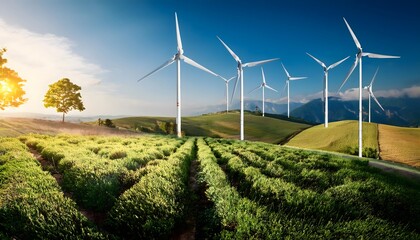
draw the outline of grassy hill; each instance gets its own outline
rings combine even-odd
[[[330,123],[328,128],[324,128],[323,124],[312,127],[300,133],[289,141],[286,145],[297,147],[339,152],[345,153],[349,153],[350,148],[356,148],[358,145],[358,121],[348,120]],[[377,134],[377,124],[363,122],[363,144],[364,148],[371,148],[378,151]]]
[[[363,148],[371,148],[377,151],[382,159],[406,164],[417,167],[420,166],[420,128],[406,128],[380,124],[363,122]],[[349,120],[330,123],[329,128],[325,129],[323,125],[318,125],[303,131],[289,141],[286,145],[296,147],[322,150],[346,153],[350,153],[356,149],[358,145],[358,121]]]
[[[186,117],[182,118],[182,131],[188,136],[206,136],[228,138],[235,139],[239,138],[239,125],[240,117],[239,113],[234,112],[232,113],[221,113],[211,114],[193,117]],[[267,117],[262,117],[249,113],[245,113],[245,139],[250,140],[261,141],[271,143],[278,143],[297,132],[309,127],[310,125],[302,123],[288,121]],[[175,123],[175,118],[151,117],[130,117],[113,120],[114,124],[120,127],[155,133],[164,132],[165,128],[164,123],[172,123],[173,128]]]

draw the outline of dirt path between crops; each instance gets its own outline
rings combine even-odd
[[[72,193],[70,192],[64,191],[62,188],[62,181],[63,177],[61,173],[57,171],[57,166],[55,166],[50,162],[42,157],[42,155],[34,148],[29,148],[29,150],[32,154],[38,161],[41,165],[41,166],[44,171],[48,171],[54,177],[61,189],[65,197],[66,197],[70,198],[74,200],[72,197]],[[106,217],[106,213],[98,212],[82,208],[81,207],[77,205],[78,210],[82,214],[92,222],[96,224],[98,227],[102,227],[105,221]]]
[[[197,213],[200,207],[197,201],[197,196],[199,185],[197,181],[198,167],[198,161],[194,159],[191,163],[189,171],[188,187],[189,195],[190,193],[189,199],[189,203],[187,207],[187,215],[185,221],[183,225],[180,229],[176,229],[176,230],[171,237],[171,239],[176,240],[191,240],[195,239],[196,231]]]

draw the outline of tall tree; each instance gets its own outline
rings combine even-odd
[[[67,78],[64,78],[60,80],[50,85],[49,84],[49,89],[45,95],[44,100],[44,105],[46,108],[51,107],[56,108],[56,112],[62,112],[63,114],[62,118],[62,122],[64,122],[64,118],[67,113],[72,110],[77,110],[81,111],[85,110],[83,103],[81,99],[81,95],[80,93],[81,87],[73,83]]]
[[[7,62],[7,59],[3,58],[3,54],[7,51],[4,47],[3,49],[0,49],[0,109],[3,110],[7,107],[17,107],[26,102],[28,100],[23,97],[25,92],[22,88],[25,80],[19,77],[18,73],[11,69],[4,66]]]

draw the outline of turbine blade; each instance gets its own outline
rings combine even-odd
[[[338,91],[339,93],[341,89],[344,85],[352,73],[356,67],[359,61],[359,59],[357,56],[355,61],[356,62],[354,62],[345,78]]]
[[[326,68],[326,65],[321,61],[316,58],[310,54],[309,53],[305,53],[317,62],[323,67]]]
[[[371,94],[372,97],[378,105],[384,112],[385,110],[384,109],[374,95],[372,91]]]
[[[149,76],[157,72],[170,65],[175,61],[176,57],[175,55],[174,57],[170,59],[160,66],[148,74],[144,76],[138,80],[136,81],[139,82]]]
[[[234,87],[232,94],[231,101],[230,100],[231,104],[232,104],[234,96],[236,91],[237,85],[239,81],[240,75],[240,71],[238,68],[237,75],[237,76]]]
[[[266,83],[265,78],[264,72],[262,67],[261,66],[262,75],[263,83],[265,84]]]
[[[237,62],[241,62],[240,58],[224,43],[218,36],[217,37],[221,42],[224,46],[229,52],[232,56]]]
[[[189,58],[183,55],[182,58],[184,61],[185,62],[197,68],[207,72],[213,75],[218,77],[219,75],[209,70],[196,62]]]
[[[249,94],[263,87],[263,85],[261,85],[257,87],[256,88],[249,92]]]
[[[308,77],[290,77],[289,80],[298,80],[305,79]]]
[[[372,87],[374,81],[378,72],[379,68],[378,66],[377,69],[373,77],[369,86]]]
[[[281,64],[288,78],[290,78],[290,75],[283,64],[282,62]]]
[[[400,56],[385,55],[381,54],[369,53],[364,52],[363,54],[362,52],[362,56],[366,56],[370,58],[400,58]]]
[[[327,68],[327,70],[331,69],[337,66],[349,58],[350,56],[347,57],[331,65]]]
[[[267,87],[267,88],[276,92],[279,92],[277,90],[267,85],[264,86]]]
[[[178,21],[177,14],[175,13],[176,28],[177,42],[177,47],[178,53],[179,51],[182,55],[183,51],[182,42],[180,34],[179,26]]]
[[[232,77],[231,78],[226,81],[229,82],[236,77],[234,76]]]
[[[288,85],[288,81],[287,79],[283,89],[281,93],[281,95],[286,91],[287,83]]]
[[[344,17],[343,18],[352,37],[358,49],[361,49],[361,45],[353,31],[348,23]]]
[[[278,60],[280,58],[273,58],[275,59],[271,59],[259,61],[246,63],[241,66],[245,67],[252,67],[263,64],[274,61]]]

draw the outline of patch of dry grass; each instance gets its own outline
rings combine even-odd
[[[385,160],[389,160],[406,164],[417,167],[420,167],[420,128],[405,128],[379,124],[379,143],[381,152],[380,153],[381,158]]]

